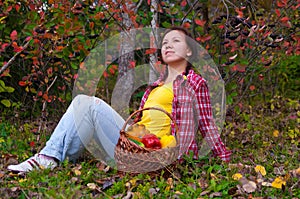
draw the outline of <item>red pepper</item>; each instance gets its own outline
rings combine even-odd
[[[147,148],[155,149],[159,149],[161,148],[161,144],[159,139],[156,135],[152,134],[146,134],[146,135],[142,137],[142,142],[145,146]]]

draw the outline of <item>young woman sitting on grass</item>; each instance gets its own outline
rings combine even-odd
[[[176,122],[180,139],[180,157],[192,151],[196,159],[199,145],[195,139],[197,132],[200,132],[208,144],[214,156],[217,156],[224,161],[229,161],[231,153],[225,146],[220,138],[217,128],[214,124],[211,105],[207,83],[200,75],[195,73],[189,61],[192,57],[196,55],[193,48],[187,39],[190,35],[185,28],[178,27],[174,27],[167,30],[162,37],[161,48],[161,57],[166,66],[166,70],[159,80],[147,88],[141,101],[140,108],[155,106],[162,108],[171,114]],[[37,154],[23,162],[17,165],[9,165],[7,169],[17,172],[27,172],[41,167],[53,169],[61,162],[67,158],[74,160],[77,158],[84,148],[82,140],[78,133],[74,116],[75,109],[83,110],[82,114],[81,128],[88,132],[103,132],[112,145],[103,146],[111,159],[114,159],[114,150],[119,138],[119,133],[124,123],[124,119],[109,105],[99,98],[83,95],[76,96],[63,116],[43,149]],[[146,111],[141,115],[139,123],[143,124],[149,129],[162,129],[161,134],[168,131],[175,132],[174,126],[167,116],[151,117],[151,113]],[[86,109],[79,106],[86,106],[88,100],[93,102]]]

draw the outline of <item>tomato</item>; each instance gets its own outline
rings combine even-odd
[[[147,148],[155,149],[159,149],[161,148],[161,144],[159,139],[156,135],[152,134],[146,134],[146,135],[142,137],[142,142],[145,146]]]

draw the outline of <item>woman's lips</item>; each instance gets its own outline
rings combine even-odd
[[[165,55],[172,54],[175,52],[173,51],[167,51],[166,50]]]

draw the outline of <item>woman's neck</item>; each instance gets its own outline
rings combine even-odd
[[[169,83],[174,81],[178,75],[182,74],[184,71],[185,73],[186,67],[185,65],[181,66],[173,67],[168,65],[168,75],[165,81],[165,83]]]

